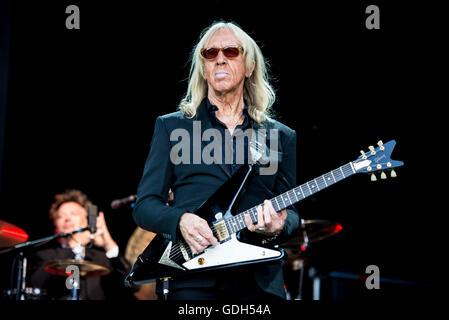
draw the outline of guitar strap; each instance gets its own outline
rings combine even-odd
[[[259,174],[260,167],[266,167],[270,165],[270,163],[277,162],[281,161],[282,153],[278,151],[280,142],[279,137],[278,130],[272,129],[269,130],[269,134],[267,137],[267,129],[263,128],[258,129],[254,130],[253,129],[249,145],[251,157],[250,158],[250,164],[256,164],[255,172]]]

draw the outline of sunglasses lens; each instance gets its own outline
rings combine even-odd
[[[211,48],[207,49],[203,49],[201,53],[204,58],[208,59],[212,59],[216,57],[218,55],[219,49],[215,48]]]
[[[237,57],[239,54],[239,48],[237,47],[227,47],[223,49],[223,52],[226,57]]]
[[[220,50],[223,50],[224,57],[225,56],[229,58],[233,58],[238,56],[240,52],[240,48],[238,47],[226,47],[222,49],[220,48],[210,48],[201,50],[201,54],[204,58],[208,59],[212,59],[216,58]]]

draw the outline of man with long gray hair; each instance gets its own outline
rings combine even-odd
[[[236,204],[236,212],[242,212],[263,202],[263,206],[257,206],[257,222],[246,215],[245,219],[246,227],[239,234],[239,239],[261,244],[275,244],[285,242],[295,229],[299,227],[299,214],[293,206],[276,212],[270,199],[294,187],[296,183],[296,132],[273,119],[272,106],[275,100],[275,92],[270,84],[266,62],[257,43],[235,23],[217,21],[203,31],[197,44],[192,51],[189,81],[186,94],[180,103],[178,111],[157,117],[150,151],[138,189],[138,196],[133,215],[136,222],[140,227],[156,233],[173,242],[184,240],[193,254],[199,254],[209,247],[220,244],[207,221],[193,212],[203,203],[244,164],[252,163],[255,145],[262,151],[256,163],[259,167],[257,174],[247,183],[245,192]],[[229,297],[242,300],[270,300],[285,299],[284,281],[280,261],[276,261],[203,272],[174,278],[169,285],[169,299],[178,300],[206,299],[219,300]],[[166,206],[168,191],[170,187],[174,194],[173,206]],[[263,136],[263,141],[254,143],[253,136]],[[160,283],[156,292],[160,294],[162,289]]]

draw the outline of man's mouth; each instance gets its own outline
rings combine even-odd
[[[217,72],[216,74],[215,72],[215,77],[219,79],[222,78],[227,77],[229,74],[225,72]]]

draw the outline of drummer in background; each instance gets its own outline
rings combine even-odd
[[[59,238],[59,243],[36,252],[30,257],[29,266],[29,279],[31,286],[46,289],[50,299],[67,299],[70,295],[70,291],[65,285],[66,277],[51,274],[44,270],[46,264],[55,260],[74,259],[75,255],[72,249],[79,244],[86,247],[84,260],[93,262],[109,268],[111,272],[107,275],[100,277],[81,278],[79,296],[81,300],[125,299],[134,300],[133,292],[135,288],[129,289],[124,286],[124,279],[129,271],[130,266],[127,262],[119,253],[119,248],[109,232],[105,221],[103,212],[100,212],[97,218],[97,231],[94,237],[93,245],[89,247],[91,240],[89,231],[78,233],[66,238]],[[87,207],[93,204],[80,190],[68,190],[63,193],[55,195],[55,200],[50,209],[50,216],[55,228],[54,233],[70,232],[82,228],[87,227],[88,223]]]

